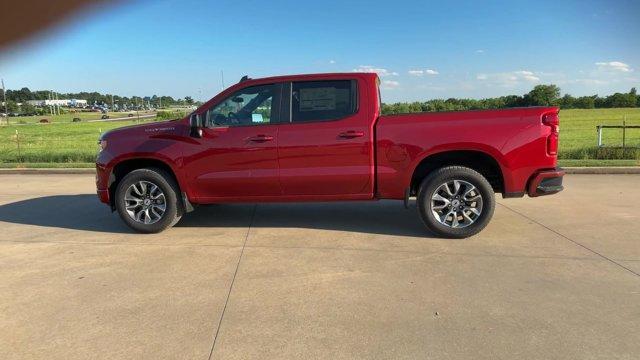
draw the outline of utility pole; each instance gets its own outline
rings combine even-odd
[[[8,109],[6,97],[6,91],[3,79],[0,79],[2,85],[3,93],[3,97],[5,113],[6,121],[8,125]]]
[[[111,111],[114,111],[114,97],[112,93],[111,98],[111,106],[112,104],[111,108]]]
[[[221,76],[222,90],[224,90],[225,89],[224,78],[223,70],[221,70]]]

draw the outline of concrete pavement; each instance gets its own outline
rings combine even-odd
[[[42,358],[53,359],[87,358],[274,359],[304,358],[317,359],[568,359],[637,359],[640,355],[640,214],[636,209],[640,199],[640,175],[569,175],[565,178],[566,190],[559,195],[534,199],[500,199],[492,222],[481,234],[466,240],[435,239],[425,231],[414,209],[405,211],[399,202],[227,205],[205,206],[184,217],[176,227],[157,235],[133,234],[95,198],[92,175],[0,175],[0,356],[4,359]]]

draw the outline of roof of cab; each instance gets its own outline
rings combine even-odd
[[[266,81],[273,81],[278,82],[289,81],[312,80],[327,80],[339,78],[352,78],[356,76],[361,76],[370,77],[374,78],[378,76],[376,73],[364,72],[344,72],[342,73],[321,73],[307,74],[287,75],[259,78],[252,79],[252,78],[242,81],[242,83],[249,82],[258,82],[262,83]]]

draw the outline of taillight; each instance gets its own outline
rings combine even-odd
[[[558,151],[559,129],[559,117],[557,113],[552,114],[547,114],[543,116],[542,123],[547,126],[551,127],[551,133],[547,139],[547,154],[556,156]]]

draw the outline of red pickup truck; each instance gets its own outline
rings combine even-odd
[[[431,232],[439,236],[461,238],[476,234],[486,226],[494,212],[496,191],[507,197],[538,196],[561,192],[564,172],[556,167],[559,124],[558,107],[535,107],[498,110],[382,115],[377,75],[366,73],[337,73],[244,79],[201,106],[186,118],[115,129],[104,134],[99,141],[101,150],[97,158],[97,190],[100,200],[116,210],[127,225],[140,232],[159,232],[176,223],[185,212],[192,211],[195,204],[243,202],[274,202],[395,199],[406,202],[415,195],[420,217]]]

